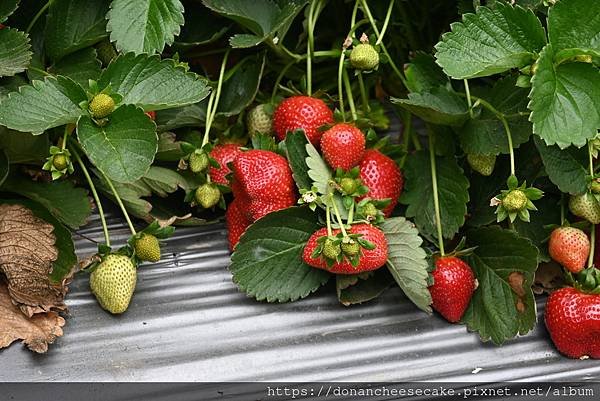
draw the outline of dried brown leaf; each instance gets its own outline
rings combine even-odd
[[[52,225],[37,217],[27,208],[21,205],[14,205],[2,204],[0,208],[0,272],[5,274],[8,284],[8,291],[15,304],[19,306],[22,312],[30,317],[34,314],[47,312],[51,310],[67,310],[63,301],[66,291],[65,283],[57,284],[50,281],[49,274],[52,269],[52,262],[58,258],[58,251],[54,245],[56,240]]]
[[[20,340],[31,350],[38,353],[45,353],[48,349],[48,345],[54,342],[56,338],[62,336],[63,332],[62,328],[65,324],[65,320],[55,312],[38,313],[32,317],[25,316],[17,306],[13,303],[6,283],[0,281],[0,348],[6,347],[15,341]]]
[[[540,264],[536,272],[533,287],[533,293],[540,295],[544,293],[550,293],[553,289],[560,288],[565,284],[563,269],[555,262]]]

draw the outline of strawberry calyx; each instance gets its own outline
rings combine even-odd
[[[569,271],[565,272],[566,281],[572,286],[579,291],[586,294],[599,295],[600,293],[600,270],[593,266],[587,268],[576,274],[574,274]]]
[[[528,187],[525,180],[520,186],[516,176],[512,175],[507,180],[507,185],[508,189],[502,190],[500,194],[491,199],[490,206],[497,206],[496,213],[498,223],[508,218],[511,223],[518,217],[521,221],[530,222],[530,211],[537,211],[533,201],[543,198],[543,191],[534,187]]]

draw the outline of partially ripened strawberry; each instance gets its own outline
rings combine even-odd
[[[272,130],[272,106],[268,104],[259,104],[253,108],[248,112],[247,119],[247,130],[250,135],[255,135],[259,133],[264,134],[271,134]]]
[[[548,298],[545,311],[545,323],[552,340],[558,350],[565,355],[572,358],[580,358],[585,357],[600,358],[600,295],[586,294],[574,288],[568,287],[554,291]]]
[[[456,257],[452,256],[438,257],[435,262],[435,269],[432,274],[434,280],[434,284],[429,289],[433,302],[432,307],[438,312],[447,320],[452,323],[457,322],[461,319],[470,302],[472,295],[476,288],[476,279],[471,269],[467,263]]]
[[[273,116],[273,128],[279,140],[283,140],[288,133],[301,128],[305,133],[310,141],[314,145],[318,145],[322,134],[321,127],[327,124],[333,123],[333,113],[322,100],[307,96],[293,96],[282,101],[275,110]]]
[[[318,246],[318,239],[327,235],[327,228],[325,227],[318,230],[312,234],[304,248],[303,257],[304,262],[313,267],[326,270],[332,273],[339,274],[356,274],[377,269],[381,267],[386,263],[388,254],[388,246],[387,241],[383,232],[375,226],[368,224],[354,224],[348,231],[349,234],[361,234],[360,238],[370,242],[376,246],[372,249],[361,248],[358,265],[354,267],[349,260],[344,259],[340,262],[334,262],[328,266],[327,261],[324,254],[313,257],[313,253]],[[333,231],[333,236],[338,235],[341,230],[337,229]]]
[[[360,177],[363,183],[369,190],[365,197],[367,197],[378,200],[389,199],[391,200],[390,204],[383,209],[384,216],[389,217],[395,207],[402,192],[403,186],[403,177],[401,171],[395,161],[377,150],[369,149],[365,151],[364,156],[360,164]]]
[[[239,145],[235,144],[223,144],[214,146],[210,153],[210,157],[217,161],[220,165],[219,169],[211,166],[209,169],[209,175],[212,182],[222,185],[230,185],[226,177],[231,171],[228,166],[229,163],[233,162],[237,155],[241,153],[241,149]]]
[[[600,204],[597,199],[592,193],[587,192],[580,195],[574,195],[570,197],[569,202],[569,208],[571,212],[576,216],[580,217],[594,224],[600,224]]]
[[[295,205],[297,200],[296,187],[287,160],[279,154],[269,151],[256,149],[240,153],[233,161],[233,172],[235,183],[234,196],[245,198],[248,204],[248,213],[253,221],[258,219],[271,212]]]
[[[344,170],[348,170],[357,165],[362,160],[365,150],[365,137],[361,130],[354,126],[346,123],[337,123],[328,130],[324,132],[321,138],[320,143],[323,156],[329,165],[334,169],[341,168]]]
[[[228,239],[230,250],[233,251],[243,233],[244,233],[246,229],[251,223],[245,212],[246,205],[244,205],[243,201],[239,199],[234,199],[228,206],[225,216],[228,233]]]
[[[552,231],[549,241],[548,246],[550,256],[557,262],[573,273],[578,273],[584,269],[590,252],[590,242],[587,235],[582,230],[572,227],[560,227]]]

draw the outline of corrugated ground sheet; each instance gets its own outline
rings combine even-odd
[[[88,277],[80,275],[71,286],[67,301],[72,315],[65,326],[65,335],[54,344],[46,355],[35,355],[18,343],[0,352],[0,381],[414,381],[503,381],[514,380],[537,381],[600,381],[600,361],[572,361],[562,357],[553,349],[542,323],[530,335],[512,341],[501,347],[481,343],[476,334],[467,332],[464,326],[448,324],[437,316],[430,317],[416,309],[397,288],[390,289],[378,300],[360,306],[344,307],[338,303],[334,289],[325,287],[305,300],[289,304],[259,303],[239,292],[232,282],[227,268],[229,261],[225,229],[221,223],[203,227],[180,229],[164,248],[164,260],[156,264],[146,264],[140,268],[137,290],[130,309],[123,316],[115,317],[103,311],[88,290]],[[121,219],[109,218],[114,243],[123,243],[127,237],[127,231]],[[75,236],[79,256],[93,254],[96,245],[81,236]],[[99,221],[95,219],[80,233],[96,241],[102,238]],[[538,300],[539,316],[543,313],[544,298]]]

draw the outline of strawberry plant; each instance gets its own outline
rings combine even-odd
[[[334,280],[338,300],[344,305],[368,302],[395,285],[424,313],[436,313],[497,344],[531,332],[537,320],[533,286],[537,271],[555,263],[563,267],[566,286],[550,295],[545,320],[557,349],[569,357],[598,357],[596,308],[600,284],[596,267],[596,224],[600,224],[600,176],[598,169],[600,114],[598,5],[587,0],[418,2],[351,0],[165,0],[51,0],[33,5],[24,0],[7,0],[0,5],[0,201],[7,211],[54,227],[54,237],[44,238],[58,252],[44,255],[51,271],[36,278],[64,295],[76,261],[70,231],[85,225],[94,208],[105,233],[96,253],[81,266],[100,305],[111,313],[125,313],[134,294],[138,265],[161,260],[160,244],[178,225],[195,226],[224,217],[228,232],[232,279],[239,289],[259,301],[286,302],[302,299]],[[122,244],[111,239],[105,211],[112,201],[132,233]],[[0,255],[0,272],[9,285],[14,275]],[[569,320],[578,315],[581,328]],[[31,212],[14,208],[18,203]]]

